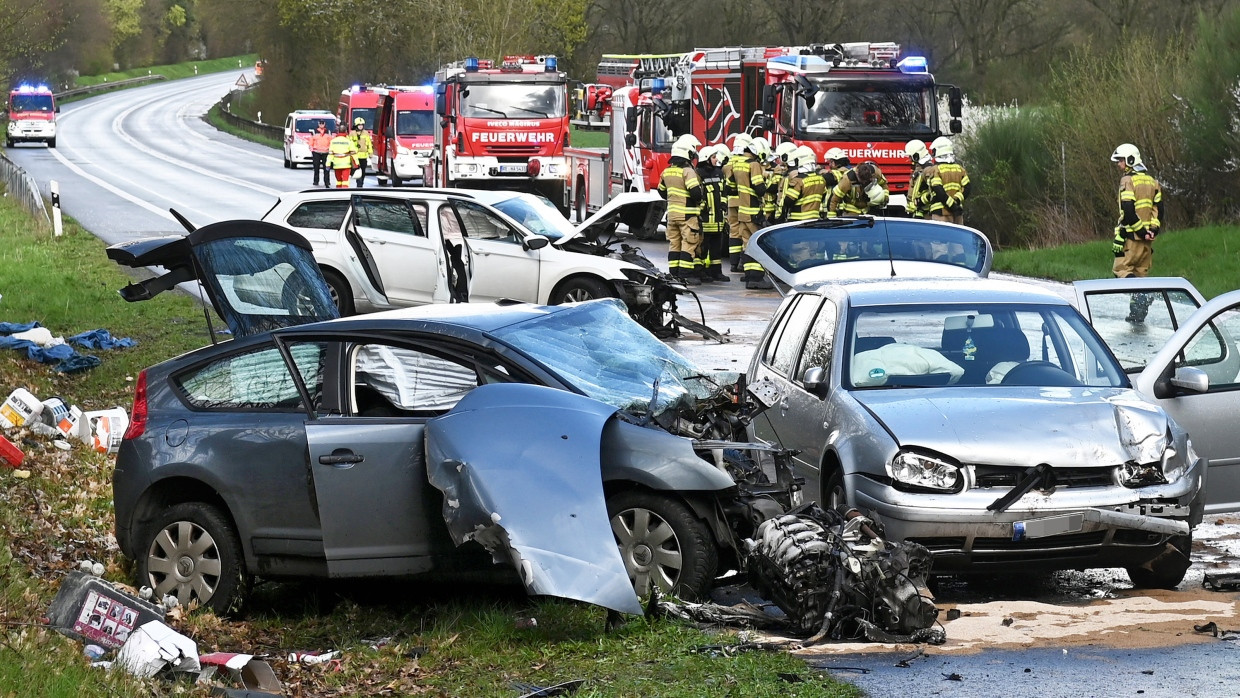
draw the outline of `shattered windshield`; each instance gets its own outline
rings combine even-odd
[[[492,205],[533,233],[555,240],[574,233],[575,229],[551,202],[545,198],[533,195],[518,195]]]
[[[798,130],[807,134],[848,133],[882,135],[928,135],[936,131],[936,107],[933,88],[929,85],[921,86],[904,83],[893,83],[821,80],[814,83],[819,91],[805,102],[799,102]]]
[[[705,399],[717,389],[714,382],[695,378],[703,373],[701,369],[661,342],[631,319],[621,300],[611,299],[588,302],[504,328],[496,333],[499,338],[549,367],[568,383],[588,396],[618,408],[639,413],[646,413],[658,381],[658,397],[652,413],[657,413],[689,397]]]

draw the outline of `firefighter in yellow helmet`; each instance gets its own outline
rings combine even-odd
[[[922,204],[921,199],[927,193],[926,181],[923,175],[926,168],[932,164],[932,158],[924,142],[920,140],[910,140],[905,147],[905,153],[908,157],[913,168],[905,206],[907,215],[914,218],[925,218],[928,213],[928,206]]]
[[[342,121],[338,125],[338,134],[330,140],[327,161],[327,167],[334,172],[336,181],[336,188],[348,188],[351,174],[356,164],[356,159],[352,141],[348,134],[348,124]]]
[[[766,139],[758,137],[752,140],[748,145],[744,154],[735,158],[732,172],[738,195],[738,221],[737,225],[742,248],[747,247],[751,236],[765,225],[762,210],[762,202],[767,189],[764,169],[762,163],[767,152]],[[747,254],[743,252],[741,258],[741,264],[747,289],[772,289],[770,282],[766,280],[764,268]]]
[[[1152,243],[1161,230],[1161,221],[1164,213],[1162,192],[1159,184],[1147,171],[1138,148],[1134,145],[1126,143],[1117,147],[1110,157],[1121,174],[1118,197],[1120,213],[1113,240],[1114,263],[1113,270],[1116,278],[1147,277],[1152,265]],[[1149,294],[1135,294],[1130,302],[1129,314],[1126,319],[1131,323],[1143,323],[1152,299]]]
[[[957,224],[964,224],[964,203],[972,191],[967,171],[963,166],[955,162],[954,148],[950,139],[941,135],[932,142],[930,148],[935,164],[922,172],[926,193],[921,200],[928,203],[928,212],[932,220],[951,222]]]
[[[731,155],[727,145],[720,144],[705,147],[700,151],[697,170],[703,184],[704,196],[701,216],[702,248],[702,280],[710,282],[731,282],[730,278],[722,271],[722,262],[728,256],[727,207],[723,167]]]
[[[360,172],[360,176],[354,173],[358,188],[363,188],[368,162],[373,153],[373,147],[372,138],[365,125],[365,120],[361,116],[354,118],[353,130],[350,134],[356,156],[357,163],[356,170]]]
[[[725,186],[727,193],[727,206],[728,248],[730,263],[730,271],[735,272],[740,272],[741,258],[745,246],[740,238],[739,225],[739,194],[733,172],[734,165],[741,161],[742,157],[747,151],[752,138],[743,132],[735,135],[730,157],[723,167],[723,174]]]
[[[692,285],[700,284],[700,251],[701,239],[700,214],[704,193],[701,180],[692,164],[697,156],[696,147],[697,139],[686,134],[674,142],[668,167],[663,170],[657,192],[668,201],[667,215],[668,263],[670,273],[685,283]]]

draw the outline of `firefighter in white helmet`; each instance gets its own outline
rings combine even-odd
[[[807,146],[798,146],[789,158],[790,169],[780,208],[785,221],[796,222],[819,219],[823,198],[826,191],[826,185],[822,174],[818,170],[815,152]]]
[[[765,224],[761,208],[766,189],[765,171],[762,164],[768,149],[764,138],[758,137],[749,142],[744,153],[733,158],[732,177],[738,196],[738,210],[737,233],[741,246],[740,266],[744,274],[747,289],[769,288],[770,284],[765,279],[765,270],[744,252],[751,236]]]
[[[701,181],[692,164],[697,157],[696,146],[690,145],[697,140],[687,134],[673,143],[669,165],[662,173],[657,192],[668,201],[667,214],[668,263],[670,274],[688,284],[700,284],[700,264],[699,251],[701,240],[699,216],[704,193]]]
[[[739,196],[733,175],[733,168],[739,157],[746,152],[752,139],[749,135],[742,132],[735,135],[729,157],[723,167],[723,174],[727,198],[727,215],[729,266],[732,272],[740,271],[740,258],[743,251],[743,245],[739,235],[738,216]]]
[[[1135,145],[1124,143],[1117,147],[1110,157],[1121,174],[1118,197],[1119,217],[1114,233],[1113,246],[1114,257],[1113,272],[1117,278],[1146,277],[1152,265],[1152,243],[1160,231],[1164,211],[1161,187],[1155,178],[1148,174],[1139,150]],[[1149,294],[1134,294],[1126,321],[1132,323],[1144,322],[1152,299]]]
[[[722,168],[730,155],[727,145],[719,144],[705,147],[699,153],[698,173],[703,183],[704,195],[701,218],[702,242],[701,246],[702,280],[712,282],[731,282],[730,278],[722,271],[722,262],[728,254],[727,211],[727,198]]]
[[[768,186],[767,191],[763,204],[763,214],[768,224],[778,222],[779,202],[785,179],[791,168],[788,161],[789,156],[796,150],[797,145],[790,141],[785,141],[778,144],[771,155],[767,173]]]
[[[906,213],[912,218],[925,218],[928,212],[928,207],[922,204],[921,200],[927,191],[923,175],[925,168],[932,164],[932,159],[926,144],[920,140],[909,140],[905,147],[905,154],[909,159],[912,166],[912,173],[906,203]]]
[[[963,166],[955,162],[954,148],[951,140],[941,135],[931,143],[929,148],[936,164],[923,170],[924,186],[929,197],[923,195],[923,201],[928,201],[928,212],[932,220],[944,221],[960,224],[964,223],[964,204],[971,192],[971,186],[967,172]]]

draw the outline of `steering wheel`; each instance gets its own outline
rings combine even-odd
[[[1016,365],[1008,371],[1000,382],[1001,385],[1033,385],[1056,386],[1079,386],[1084,384],[1052,362],[1041,360],[1033,360]]]

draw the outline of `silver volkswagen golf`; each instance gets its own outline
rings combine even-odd
[[[803,284],[784,301],[758,347],[748,373],[751,388],[768,409],[751,424],[755,436],[798,451],[793,468],[806,479],[805,494],[831,507],[845,503],[868,509],[893,539],[915,540],[933,552],[937,571],[1125,567],[1137,587],[1173,587],[1188,569],[1192,527],[1202,520],[1207,462],[1195,453],[1186,432],[1161,408],[1134,390],[1123,368],[1089,323],[1067,300],[1031,285],[980,278],[888,279]]]

